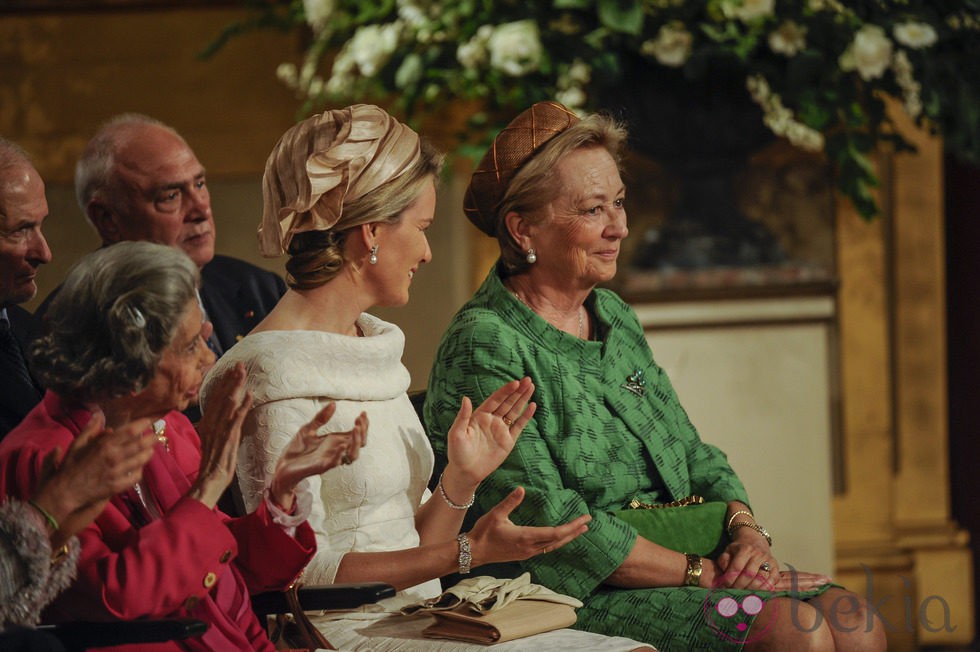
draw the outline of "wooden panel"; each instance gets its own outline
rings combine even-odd
[[[840,350],[841,413],[844,493],[835,499],[834,510],[837,544],[861,541],[887,540],[891,537],[892,483],[893,467],[890,338],[886,276],[887,256],[883,234],[884,220],[868,223],[861,219],[849,204],[839,200],[837,220],[837,250],[841,286],[838,295],[838,315]]]
[[[0,133],[25,147],[36,158],[38,170],[47,181],[71,182],[76,158],[99,124],[117,113],[134,111],[148,114],[173,125],[184,135],[212,176],[260,176],[267,154],[284,130],[293,123],[298,103],[274,75],[278,63],[299,58],[296,37],[271,31],[257,32],[233,41],[211,60],[201,61],[196,56],[229,23],[246,15],[242,9],[211,8],[65,14],[49,13],[3,16],[0,32]]]
[[[896,523],[907,528],[944,526],[950,517],[947,412],[945,269],[943,210],[942,147],[938,139],[907,126],[902,132],[909,134],[919,148],[916,155],[894,156],[894,179],[916,181],[893,184],[894,202],[894,291],[896,422],[898,438],[898,470],[895,483],[896,499]]]

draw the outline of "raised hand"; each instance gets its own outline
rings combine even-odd
[[[212,509],[233,478],[237,460],[238,449],[242,433],[242,423],[252,404],[252,393],[244,391],[246,373],[242,363],[238,363],[215,383],[208,404],[208,409],[198,424],[198,430],[201,441],[201,462],[198,476],[188,494]]]
[[[447,437],[447,451],[448,463],[444,479],[446,488],[461,496],[471,495],[476,486],[502,463],[513,448],[518,436],[535,412],[536,405],[528,402],[534,391],[534,385],[529,377],[505,383],[474,411],[469,397],[464,397],[460,409]]]
[[[74,440],[59,463],[61,451],[57,448],[45,457],[38,489],[33,496],[33,502],[55,518],[60,528],[51,535],[52,547],[60,547],[72,536],[88,525],[100,514],[109,498],[141,480],[143,467],[153,456],[155,440],[149,419],[139,419],[115,429],[104,429],[104,414],[97,412]]]
[[[336,409],[335,403],[331,402],[325,407],[306,425],[302,426],[283,451],[278,461],[270,488],[272,499],[281,507],[288,511],[293,507],[293,492],[297,483],[304,478],[320,474],[342,463],[347,465],[357,459],[361,447],[366,443],[368,420],[366,413],[362,412],[357,418],[352,429],[345,432],[318,434],[318,430],[329,421]]]
[[[523,487],[518,487],[486,514],[479,519],[468,534],[470,541],[473,567],[488,563],[524,560],[537,555],[554,551],[587,531],[591,515],[582,515],[563,525],[551,527],[519,526],[514,524],[509,517],[512,512],[523,500],[525,494]]]

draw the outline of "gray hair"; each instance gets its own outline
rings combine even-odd
[[[46,335],[35,342],[30,349],[31,368],[41,384],[61,394],[83,402],[96,402],[143,389],[154,374],[164,349],[172,342],[190,301],[196,300],[200,277],[198,268],[188,256],[177,248],[146,242],[121,242],[88,254],[74,266],[46,312]]]
[[[83,212],[87,214],[87,205],[97,197],[109,203],[113,194],[113,175],[116,153],[127,141],[134,131],[144,126],[155,126],[165,129],[183,140],[176,130],[157,119],[138,113],[126,113],[115,116],[101,125],[94,136],[87,144],[75,168],[75,189],[76,199]]]
[[[0,137],[0,170],[10,167],[26,164],[27,165],[32,165],[31,159],[28,153],[19,145],[5,138]]]
[[[503,218],[511,211],[521,214],[524,218],[539,221],[544,218],[535,218],[538,212],[557,198],[562,189],[559,180],[558,164],[568,154],[579,149],[594,147],[605,148],[619,166],[627,137],[626,126],[605,114],[590,114],[552,138],[522,166],[508,185],[498,208],[498,223],[503,224]],[[497,229],[497,236],[504,265],[509,274],[519,274],[527,269],[526,255],[511,236],[506,227]]]

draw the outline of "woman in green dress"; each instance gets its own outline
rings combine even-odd
[[[506,379],[528,375],[534,382],[537,411],[508,458],[480,487],[475,516],[493,506],[517,484],[526,488],[526,499],[513,518],[523,522],[558,523],[587,510],[593,517],[589,531],[568,545],[521,563],[535,581],[585,601],[576,626],[598,632],[627,636],[657,645],[661,649],[714,649],[731,645],[753,649],[885,649],[883,625],[858,596],[830,583],[825,576],[784,570],[771,554],[769,533],[754,520],[744,487],[720,450],[702,441],[681,406],[666,375],[655,362],[635,313],[614,292],[594,287],[613,278],[621,243],[628,233],[618,158],[626,136],[623,126],[598,114],[581,120],[557,103],[538,103],[520,115],[498,135],[471,179],[463,204],[467,216],[480,230],[499,241],[501,258],[472,299],[456,315],[439,345],[423,413],[437,455],[445,452],[445,437],[462,395],[479,402]],[[613,514],[635,501],[651,504],[669,503],[693,495],[721,504],[717,529],[727,533],[718,551],[711,557],[671,550],[639,534],[634,526]]]

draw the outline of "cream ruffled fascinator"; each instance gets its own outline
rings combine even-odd
[[[343,221],[343,208],[346,203],[361,197],[410,169],[420,158],[419,135],[375,105],[354,105],[344,109],[327,111],[296,124],[282,136],[267,160],[263,180],[263,218],[258,234],[262,256],[275,257],[285,253],[294,234],[314,230],[341,230],[357,225]]]

